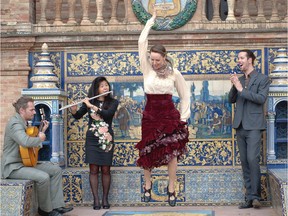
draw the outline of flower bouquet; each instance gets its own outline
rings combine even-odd
[[[113,145],[112,141],[112,137],[108,130],[109,125],[98,115],[95,113],[91,113],[91,117],[93,118],[93,121],[91,125],[91,128],[88,129],[93,132],[96,137],[99,137],[99,140],[100,148],[106,152],[108,152],[112,149]]]

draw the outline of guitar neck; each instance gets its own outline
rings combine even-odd
[[[41,121],[39,128],[39,132],[42,132],[44,126],[45,114],[44,108],[40,108],[39,113],[40,111]]]

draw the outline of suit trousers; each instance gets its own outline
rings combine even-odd
[[[36,189],[38,202],[38,207],[44,211],[49,212],[56,208],[63,207],[65,206],[63,194],[62,175],[62,170],[59,166],[48,163],[39,163],[34,167],[23,167],[17,170],[12,171],[8,178],[15,179],[27,179],[35,181],[36,185]]]
[[[261,196],[261,183],[260,164],[259,166],[260,158],[260,154],[261,138],[262,130],[245,130],[240,124],[240,127],[236,129],[237,142],[240,154],[240,158],[243,174],[244,181],[244,185],[246,190],[246,200],[250,201],[251,200],[256,199],[260,200]]]

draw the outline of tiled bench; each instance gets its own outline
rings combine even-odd
[[[0,182],[1,182],[0,187],[1,204],[0,215],[3,216],[35,216],[37,211],[37,204],[35,196],[34,183],[32,180],[23,180],[1,179]]]
[[[288,199],[287,200],[288,194],[288,179],[287,175],[288,171],[287,168],[281,168],[279,169],[269,169],[268,174],[269,174],[269,178],[270,188],[272,199],[272,205],[273,207],[276,211],[278,216],[285,216],[287,215],[287,211]]]

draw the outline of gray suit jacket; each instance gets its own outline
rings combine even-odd
[[[25,147],[42,147],[42,142],[39,137],[31,137],[26,134],[26,127],[27,129],[26,123],[21,116],[17,113],[8,121],[5,131],[4,140],[3,154],[2,159],[2,174],[4,178],[8,177],[12,171],[20,168],[24,166],[20,155],[19,145],[21,145]]]
[[[242,121],[242,127],[246,130],[262,130],[266,129],[266,122],[264,114],[264,105],[268,95],[270,82],[269,78],[265,75],[258,73],[252,73],[247,88],[242,89],[244,90],[241,93],[237,91],[237,89],[233,86],[229,92],[228,99],[230,103],[236,103],[234,114],[233,128],[237,129]],[[239,80],[244,88],[245,85],[245,76],[240,76]]]

